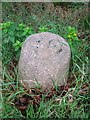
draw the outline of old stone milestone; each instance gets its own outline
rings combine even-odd
[[[24,42],[22,46],[19,62],[18,69],[19,69],[19,73],[20,77],[19,78],[22,83],[26,85],[28,89],[39,85],[44,89],[53,87],[55,84],[60,85],[62,85],[66,83],[67,81],[69,66],[71,54],[69,45],[68,44],[63,38],[58,35],[48,32],[43,32],[41,33],[33,34],[27,38]]]

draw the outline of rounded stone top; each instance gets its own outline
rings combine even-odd
[[[51,87],[53,86],[53,82],[55,82],[57,84],[65,84],[67,79],[67,75],[69,67],[70,59],[71,55],[70,48],[68,44],[65,39],[64,39],[58,35],[57,35],[53,33],[47,32],[41,32],[43,33],[38,33],[30,35],[24,42],[22,46],[22,48],[19,61],[19,68],[20,80],[24,81],[22,82],[26,84],[27,84],[28,88],[34,87],[38,82],[42,87],[42,88]]]

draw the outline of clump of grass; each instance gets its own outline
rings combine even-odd
[[[33,118],[89,118],[90,116],[90,100],[89,102],[90,96],[89,94],[90,90],[89,69],[88,67],[89,63],[88,51],[89,49],[88,38],[86,35],[88,32],[88,28],[86,32],[85,33],[84,28],[83,28],[79,30],[79,24],[78,22],[74,23],[74,26],[70,26],[70,24],[68,18],[64,20],[59,22],[56,18],[57,18],[56,14],[49,19],[47,14],[45,15],[41,21],[38,20],[36,15],[32,14],[31,17],[28,11],[27,11],[23,5],[22,6],[24,14],[26,13],[29,16],[26,21],[30,21],[31,23],[29,24],[24,22],[24,18],[25,16],[21,18],[17,16],[18,22],[16,22],[15,18],[16,20],[15,10],[11,10],[14,12],[7,17],[3,16],[4,22],[2,32],[3,32],[2,36],[3,40],[2,41],[3,65],[3,69],[2,74],[3,72],[2,90],[2,94],[1,98],[2,102],[2,114],[1,118],[24,118],[28,119]],[[70,73],[68,80],[68,82],[66,86],[58,86],[54,88],[47,92],[42,92],[41,89],[37,88],[29,90],[28,90],[19,83],[17,66],[18,62],[19,56],[16,58],[17,53],[20,55],[21,44],[25,39],[28,35],[38,32],[45,32],[43,31],[47,31],[55,33],[60,35],[66,39],[69,44],[71,48],[72,54],[71,58]],[[3,5],[6,10],[8,7],[8,14],[12,8],[15,8],[16,2],[15,4],[11,3],[5,3]],[[84,35],[83,40],[81,36],[84,31]],[[13,22],[10,21],[11,18]],[[72,18],[74,18],[72,14]],[[6,22],[9,21],[11,22]],[[12,32],[13,29],[13,34]]]

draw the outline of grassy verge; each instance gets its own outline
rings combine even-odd
[[[44,12],[42,8],[41,5],[39,9],[35,3],[33,5],[32,14],[29,11],[27,7],[26,9],[26,4],[22,3],[16,4],[18,3],[12,4],[14,3],[3,3],[3,24],[1,24],[2,30],[2,57],[3,69],[2,94],[1,98],[2,104],[2,118],[27,118],[25,119],[34,118],[89,118],[90,116],[90,89],[89,70],[88,65],[89,67],[89,58],[88,54],[89,48],[89,43],[88,41],[90,37],[89,34],[89,28],[90,26],[88,22],[87,16],[81,17],[77,17],[77,19],[74,19],[76,15],[77,12],[82,10],[83,6],[81,5],[77,10],[77,6],[76,6],[72,8],[70,13],[64,19],[60,18],[59,17],[57,13],[53,12],[53,14],[51,13],[45,13]],[[26,86],[22,86],[19,82],[18,77],[18,71],[17,69],[20,52],[23,42],[27,36],[34,33],[43,32],[43,31],[47,31],[52,32],[58,34],[66,39],[69,44],[71,48],[72,55],[71,57],[70,72],[68,80],[67,85],[63,86],[58,86],[47,92],[42,92],[42,90],[38,88],[33,89],[29,90],[26,89]],[[44,14],[41,20],[35,13],[38,9],[40,13],[44,13]]]

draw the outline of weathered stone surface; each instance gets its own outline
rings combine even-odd
[[[52,83],[59,84],[57,85],[65,84],[67,80],[68,74],[69,65],[70,61],[71,54],[70,52],[70,48],[68,44],[63,38],[58,35],[51,33],[47,32],[44,32],[40,33],[34,34],[28,37],[23,44],[19,61],[19,66],[20,81],[28,86],[27,87],[27,88],[31,88],[36,86],[39,83],[42,87],[43,89],[52,87],[54,84]]]

